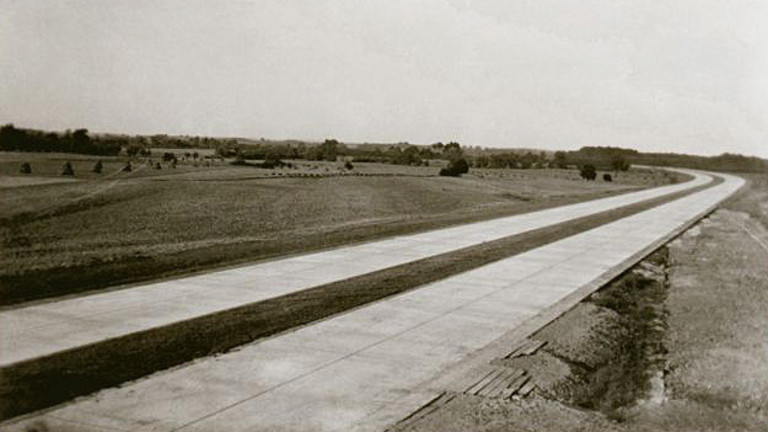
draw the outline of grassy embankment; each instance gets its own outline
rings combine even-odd
[[[581,181],[574,170],[479,170],[461,179],[434,177],[435,167],[405,167],[375,164],[356,164],[354,172],[342,177],[336,163],[299,162],[297,168],[269,170],[223,165],[204,167],[181,162],[176,169],[157,170],[137,163],[131,173],[117,172],[125,165],[125,159],[76,156],[8,153],[0,155],[0,172],[11,185],[17,184],[19,161],[31,159],[33,176],[45,179],[58,178],[64,160],[72,160],[77,181],[0,189],[0,302],[7,304],[177,275],[378,238],[541,209],[666,183],[678,178],[665,172],[638,170],[619,174],[613,183]],[[104,160],[104,174],[98,175],[90,172],[95,160]]]

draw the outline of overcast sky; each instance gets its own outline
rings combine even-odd
[[[642,150],[716,154],[728,151],[768,157],[768,0],[337,0],[145,1],[131,0],[0,0],[0,122],[25,127],[60,129],[86,127],[93,131],[313,139],[333,137],[346,141],[429,143],[454,140],[470,145],[558,149],[592,145],[628,146]]]

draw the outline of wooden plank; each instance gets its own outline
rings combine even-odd
[[[488,397],[496,398],[500,397],[503,392],[516,380],[521,376],[525,375],[526,371],[521,369],[515,369],[513,373],[506,377],[502,383],[493,390],[488,392]]]
[[[504,372],[501,374],[478,393],[479,396],[488,397],[492,397],[496,393],[499,388],[505,388],[510,380],[515,378],[509,378],[521,372],[519,369],[505,368]]]
[[[528,339],[523,339],[525,340],[520,341],[514,345],[512,349],[504,358],[508,359],[510,358],[514,358],[515,355],[525,346],[528,341]]]
[[[487,379],[474,388],[471,394],[475,395],[479,395],[481,391],[491,384],[506,372],[506,369],[502,368],[499,368]]]
[[[509,359],[516,358],[518,357],[531,355],[538,351],[539,349],[547,344],[547,341],[538,341],[530,339],[526,339],[523,343],[519,345],[511,352],[504,358]]]
[[[501,394],[501,398],[506,399],[510,398],[517,393],[520,388],[530,379],[529,375],[525,374],[513,381],[507,389]]]
[[[525,397],[533,391],[536,386],[535,382],[531,379],[522,386],[517,393],[522,397]]]
[[[547,341],[536,341],[532,340],[530,344],[523,350],[519,353],[522,355],[528,356],[533,354],[541,348],[547,344]]]
[[[492,370],[482,378],[478,381],[465,390],[465,394],[474,394],[485,386],[489,382],[493,379],[500,373],[503,372],[499,369]]]

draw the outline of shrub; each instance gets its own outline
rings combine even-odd
[[[279,154],[274,152],[270,152],[266,154],[265,161],[259,167],[267,169],[282,168],[285,164],[280,158]]]
[[[63,166],[61,175],[74,176],[74,171],[72,166],[70,162],[68,160]]]
[[[457,177],[460,175],[459,174],[447,168],[441,168],[439,172],[439,175],[442,176],[452,176]]]
[[[102,161],[97,161],[92,170],[92,172],[99,174],[101,174],[103,169],[103,165]]]
[[[162,168],[162,164],[161,166],[160,162],[156,162],[155,167],[156,170],[161,170]]]
[[[460,174],[465,174],[469,172],[469,166],[466,160],[462,158],[461,158],[452,163],[451,168],[452,166],[452,169]]]
[[[350,170],[354,169],[354,167],[352,163],[348,160],[347,160],[344,165],[344,168],[348,170]]]
[[[132,166],[130,160],[129,163],[128,161],[124,167],[123,167],[122,171],[125,172],[131,172],[132,170]]]
[[[603,176],[603,180],[607,182],[612,182],[612,178],[611,174],[607,173],[606,172]]]
[[[469,166],[465,159],[461,158],[451,162],[448,167],[442,168],[439,172],[439,176],[448,176],[459,177],[469,171]]]
[[[22,164],[20,168],[20,172],[24,174],[31,174],[32,170],[31,169],[31,165],[27,162],[26,162]]]
[[[580,176],[585,179],[590,181],[595,180],[597,176],[597,172],[595,166],[590,164],[586,164],[581,167],[580,172]]]

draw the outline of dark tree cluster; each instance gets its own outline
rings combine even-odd
[[[0,127],[0,150],[5,151],[36,152],[56,152],[98,155],[117,155],[122,147],[121,143],[113,140],[89,137],[87,129],[78,129],[73,132],[67,131],[61,134],[52,132],[46,132],[16,128],[12,123]]]
[[[640,153],[636,150],[613,147],[587,146],[576,151],[572,151],[562,156],[567,163],[583,166],[588,164],[603,170],[612,170],[616,172],[623,171],[627,171],[631,166],[632,160]]]
[[[632,165],[669,166],[682,167],[705,170],[745,172],[768,172],[768,160],[737,154],[726,153],[716,156],[701,156],[671,153],[641,153],[636,150],[614,147],[606,147],[594,146],[592,147],[583,147],[577,151],[567,152],[565,156],[567,163],[582,166],[586,164],[591,164],[602,170],[618,172],[628,170]]]
[[[509,152],[494,152],[490,154],[478,154],[471,157],[470,162],[473,167],[480,168],[485,168],[504,169],[502,168],[517,169],[542,168],[550,166],[550,161],[545,152],[536,153],[529,151],[522,153],[511,151]]]
[[[580,176],[585,179],[591,181],[595,180],[597,176],[597,171],[595,166],[591,164],[586,164],[580,167]]]

